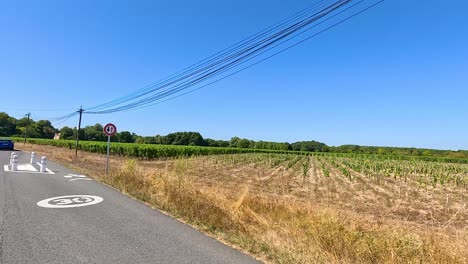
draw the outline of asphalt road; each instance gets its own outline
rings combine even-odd
[[[71,171],[56,163],[49,161],[48,167],[56,174],[31,172],[35,169],[29,166],[30,172],[16,172],[4,171],[4,165],[9,163],[11,151],[0,151],[0,263],[36,263],[157,263],[259,263],[250,257],[226,246],[199,232],[108,187],[90,179],[71,175],[79,173]],[[19,156],[19,164],[29,163],[29,153],[17,152]],[[39,206],[38,202],[49,198],[55,198],[41,203],[44,207]],[[68,196],[63,198],[53,197]]]

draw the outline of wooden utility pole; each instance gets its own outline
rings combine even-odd
[[[28,118],[27,123],[25,130],[24,137],[24,144],[26,144],[27,139],[27,135],[30,121],[30,117],[31,113],[27,113],[29,114],[26,114],[27,118]]]
[[[81,106],[79,110],[78,109],[79,116],[79,120],[77,132],[76,138],[75,155],[76,156],[78,151],[79,137],[79,135],[81,127],[82,114],[84,110],[83,109]]]

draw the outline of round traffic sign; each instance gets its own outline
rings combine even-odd
[[[111,123],[107,124],[106,124],[103,129],[104,134],[106,134],[108,136],[112,136],[116,134],[117,133],[117,129],[115,125]]]

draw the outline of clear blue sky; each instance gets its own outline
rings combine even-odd
[[[284,141],[317,140],[332,145],[348,144],[419,147],[446,149],[468,149],[468,2],[459,0],[449,1],[421,1],[387,0],[381,5],[291,50],[233,77],[193,93],[148,109],[101,116],[84,115],[83,125],[114,122],[120,130],[129,130],[145,136],[180,131],[199,131],[207,138],[226,139],[235,136],[257,140]],[[30,111],[35,119],[56,117],[83,106],[92,106],[126,94],[169,75],[222,49],[308,6],[310,1],[255,0],[217,1],[213,0],[185,1],[12,1],[0,0],[0,87],[2,94],[0,109],[16,117]],[[77,117],[61,125],[76,126]],[[50,109],[66,109],[62,111],[38,111]],[[4,101],[5,93],[12,97]]]

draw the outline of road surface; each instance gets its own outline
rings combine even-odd
[[[28,166],[30,154],[25,152],[18,152],[21,172],[5,171],[4,165],[9,164],[11,151],[0,151],[0,263],[19,263],[23,264],[32,263],[36,264],[43,263],[205,263],[259,263],[252,258],[224,245],[213,239],[163,214],[125,196],[114,190],[91,179],[69,170],[54,162],[48,162],[49,173],[38,173],[38,164]]]

